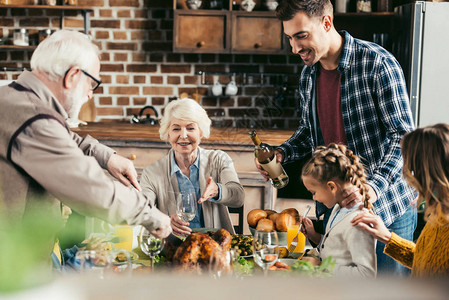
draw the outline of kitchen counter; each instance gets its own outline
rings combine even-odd
[[[145,144],[151,144],[152,146],[165,148],[170,147],[166,142],[160,140],[159,131],[159,126],[139,124],[123,123],[93,123],[73,129],[73,131],[78,133],[79,135],[84,136],[88,134],[110,146],[129,145],[140,146],[145,147]],[[213,127],[209,138],[201,140],[201,146],[205,148],[211,148],[223,150],[235,149],[242,148],[240,150],[253,151],[254,146],[248,134],[249,129],[245,128],[217,128]],[[293,130],[271,129],[256,129],[262,141],[271,145],[276,146],[281,144],[293,134]]]

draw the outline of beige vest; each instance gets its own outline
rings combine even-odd
[[[45,210],[50,214],[60,214],[59,201],[50,195],[32,178],[23,170],[11,161],[11,150],[16,138],[24,129],[35,121],[43,118],[50,119],[55,119],[69,130],[63,117],[51,108],[46,106],[37,96],[33,91],[27,89],[15,82],[7,86],[0,87],[0,209],[5,210],[6,208],[7,215],[14,219],[21,218],[26,214],[34,212],[33,207],[38,207]]]

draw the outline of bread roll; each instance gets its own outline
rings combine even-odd
[[[276,224],[276,220],[280,214],[279,213],[275,213],[268,216],[268,218],[275,224]]]
[[[257,224],[256,230],[264,231],[271,232],[269,231],[274,231],[275,229],[274,223],[269,219],[265,219],[266,218],[259,220],[259,222]]]
[[[258,223],[258,221],[267,217],[267,213],[263,210],[259,209],[253,209],[248,213],[247,218],[248,225],[251,227],[256,227]]]
[[[296,223],[292,225],[296,225],[299,224],[300,219],[299,212],[294,208],[286,208],[288,209],[284,209],[281,213],[286,213],[292,216],[294,219]]]
[[[278,212],[274,211],[276,210],[267,209],[263,210],[267,213],[267,217],[268,217],[273,214]]]
[[[288,227],[296,224],[296,222],[295,220],[290,214],[286,213],[281,213],[276,220],[276,227],[277,231],[286,232]]]

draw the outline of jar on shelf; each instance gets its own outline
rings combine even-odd
[[[377,11],[380,12],[389,12],[393,11],[392,2],[392,0],[378,0],[377,7]]]
[[[345,13],[349,12],[349,10],[350,0],[336,0],[335,3],[335,12],[338,13]]]
[[[78,0],[64,0],[64,5],[69,5],[74,6],[78,5]]]
[[[241,2],[240,9],[249,12],[251,12],[254,8],[256,4],[253,0],[242,0]]]
[[[22,29],[16,29],[14,30],[13,39],[13,44],[17,46],[29,46],[29,34],[28,29],[20,28]]]
[[[55,6],[57,4],[57,0],[42,0],[43,4],[46,5]]]
[[[46,29],[44,30],[40,30],[38,35],[38,39],[39,43],[41,42],[52,34],[54,31],[50,29]]]
[[[357,12],[366,12],[368,13],[372,11],[371,8],[371,0],[358,0],[357,3]]]

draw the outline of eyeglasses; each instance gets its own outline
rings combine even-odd
[[[92,91],[94,91],[99,87],[102,82],[91,75],[87,72],[81,69],[82,72],[87,76],[93,80],[92,82],[91,80],[91,87]]]

